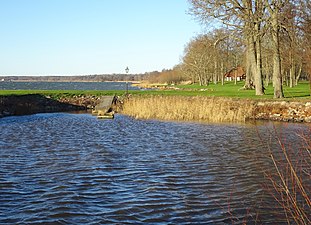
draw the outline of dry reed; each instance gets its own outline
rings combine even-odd
[[[286,142],[279,134],[275,129],[272,136],[279,146],[279,151],[271,150],[269,143],[267,146],[269,150],[271,159],[274,166],[274,171],[271,173],[266,173],[266,177],[272,182],[266,186],[266,190],[271,193],[279,204],[284,210],[284,214],[289,225],[290,224],[299,224],[304,225],[311,224],[311,202],[310,197],[311,185],[310,181],[311,173],[311,146],[310,135],[311,133],[298,135],[300,143],[298,148],[293,149],[290,143]],[[267,142],[264,139],[263,142]]]
[[[157,119],[166,120],[189,121],[198,121],[221,122],[243,122],[254,114],[255,106],[253,101],[247,100],[238,100],[227,98],[194,96],[196,97],[176,96],[133,96],[124,102],[122,113],[139,119]]]

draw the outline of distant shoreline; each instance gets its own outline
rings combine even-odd
[[[74,82],[89,83],[93,83],[91,82],[98,83],[102,82],[107,83],[125,83],[138,84],[142,83],[139,81],[93,81],[77,80],[73,81],[69,80],[57,80],[59,81],[55,80],[17,80],[5,81],[1,81],[0,79],[0,82],[57,82],[55,83],[61,82],[65,82],[63,83],[70,82]]]
[[[143,74],[97,74],[93,75],[69,75],[71,76],[66,75],[62,76],[63,75],[46,75],[48,76],[42,75],[37,76],[31,75],[26,75],[22,76],[18,75],[6,76],[1,75],[0,78],[0,82],[21,82],[19,81],[26,82],[140,82],[140,81],[145,79],[147,75]]]

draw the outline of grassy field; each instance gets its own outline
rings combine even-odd
[[[235,86],[234,82],[226,82],[225,85],[217,84],[210,84],[209,86],[189,85],[183,85],[169,86],[172,88],[180,88],[176,90],[172,89],[155,91],[151,91],[148,93],[155,93],[163,95],[172,95],[195,96],[204,96],[225,97],[245,98],[256,99],[273,99],[273,89],[272,85],[268,86],[265,91],[265,96],[255,96],[255,90],[241,90],[245,82],[238,82]],[[285,98],[306,99],[310,99],[310,91],[308,82],[303,82],[295,87],[291,88],[284,86],[284,92]]]
[[[225,85],[217,84],[210,84],[209,86],[189,85],[182,85],[168,86],[164,89],[155,90],[129,91],[130,94],[137,95],[152,95],[175,96],[200,96],[223,97],[245,98],[252,99],[273,99],[273,89],[272,85],[268,86],[265,92],[266,94],[263,96],[256,96],[254,90],[240,90],[243,86],[245,82],[238,82],[235,86],[234,82],[226,82]],[[68,96],[68,97],[72,96],[95,95],[95,96],[108,95],[124,95],[126,91],[104,90],[101,91],[91,90],[82,91],[78,90],[0,90],[0,95],[14,95],[37,94],[41,94],[46,96],[50,96],[56,99],[60,97]],[[310,99],[310,90],[308,82],[300,82],[297,87],[290,88],[284,85],[284,94],[286,99],[305,100]]]

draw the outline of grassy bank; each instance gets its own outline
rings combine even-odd
[[[221,97],[246,98],[249,99],[273,99],[273,89],[272,85],[267,86],[265,91],[265,95],[261,96],[255,96],[255,90],[242,90],[244,83],[243,81],[236,83],[235,85],[234,82],[225,82],[225,85],[211,83],[209,86],[200,86],[196,84],[186,85],[155,85],[160,90],[150,90],[142,92],[134,92],[133,94],[147,95],[151,94],[152,95],[187,96],[198,96]],[[283,87],[284,93],[286,99],[305,100],[310,99],[310,91],[308,82],[300,82],[298,85],[292,88],[285,86]]]

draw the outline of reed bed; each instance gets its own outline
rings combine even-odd
[[[122,113],[138,119],[159,119],[164,120],[187,121],[198,121],[221,122],[243,122],[254,115],[255,107],[254,101],[246,100],[216,97],[209,97],[197,96],[193,97],[181,96],[132,96],[124,102]]]

